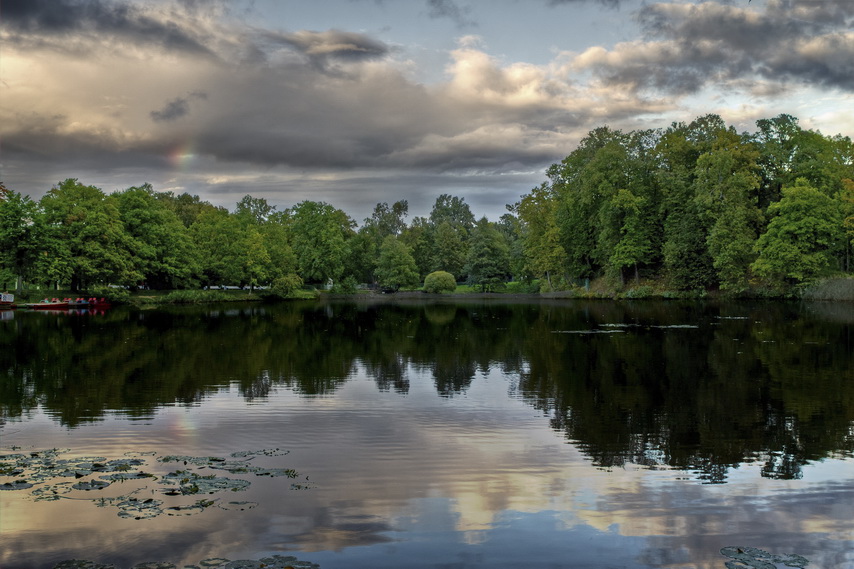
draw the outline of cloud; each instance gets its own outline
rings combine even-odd
[[[618,8],[629,0],[548,0],[548,5],[553,7],[557,6],[578,4],[587,3],[597,3],[610,8]]]
[[[467,34],[447,53],[442,79],[422,84],[412,77],[416,48],[384,41],[378,35],[345,29],[281,30],[249,25],[231,12],[233,5],[183,0],[178,4],[59,0],[3,1],[3,76],[0,85],[0,135],[3,139],[3,180],[16,190],[47,189],[62,178],[95,172],[112,189],[148,181],[220,196],[266,192],[267,199],[279,192],[311,199],[326,188],[329,202],[348,211],[366,200],[390,202],[430,190],[495,197],[509,194],[507,204],[534,185],[547,165],[563,158],[590,129],[606,124],[627,129],[657,126],[724,109],[732,116],[761,118],[764,108],[753,104],[734,109],[716,99],[734,91],[768,99],[801,93],[809,84],[846,93],[854,92],[854,38],[844,22],[854,19],[854,1],[769,0],[761,7],[716,2],[637,4],[638,37],[613,45],[595,45],[579,52],[556,52],[551,61],[535,64],[492,54],[483,38]],[[466,4],[433,1],[431,14],[420,12],[420,17],[469,18]],[[692,94],[714,101],[693,114],[686,102]],[[180,179],[172,174],[179,164],[185,169]],[[787,111],[809,122],[797,109]]]
[[[4,0],[2,8],[2,22],[4,30],[21,43],[30,42],[37,37],[41,45],[51,45],[56,49],[68,49],[67,35],[120,39],[137,44],[156,45],[164,49],[211,55],[210,50],[190,26],[183,26],[172,19],[159,17],[131,3],[96,0]]]
[[[427,4],[429,9],[429,16],[432,18],[446,18],[455,22],[461,28],[474,26],[478,25],[469,16],[471,10],[468,6],[462,7],[454,0],[427,0]]]
[[[635,16],[644,31],[644,38],[618,44],[609,50],[599,46],[592,47],[579,55],[574,64],[576,70],[590,71],[606,85],[623,87],[635,91],[656,90],[677,95],[696,93],[711,85],[732,85],[746,78],[756,77],[781,83],[790,82],[854,91],[854,32],[845,28],[845,18],[854,15],[854,3],[830,2],[811,2],[807,0],[770,0],[762,12],[747,7],[708,2],[699,4],[659,3],[642,6]]]
[[[334,30],[321,32],[302,30],[292,33],[275,34],[271,33],[264,34],[266,38],[292,46],[302,53],[312,58],[332,58],[354,60],[376,59],[385,55],[390,51],[385,44],[364,34]]]
[[[203,92],[191,92],[188,97],[178,97],[168,102],[159,110],[149,112],[151,119],[155,122],[170,122],[190,114],[190,99],[207,99],[207,94]]]

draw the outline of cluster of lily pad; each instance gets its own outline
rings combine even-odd
[[[721,549],[721,554],[733,560],[725,562],[727,569],[778,569],[777,565],[780,564],[786,567],[799,568],[805,568],[810,563],[807,559],[797,554],[773,554],[758,548],[750,547],[728,546]]]
[[[292,556],[273,555],[256,560],[239,560],[233,561],[223,558],[211,558],[205,559],[194,565],[186,565],[179,567],[169,562],[148,562],[135,565],[129,569],[317,569],[321,567],[314,563],[299,560]],[[114,565],[98,563],[86,560],[66,560],[55,565],[52,569],[117,569]]]
[[[156,456],[154,452],[126,452],[123,458],[109,460],[105,457],[91,456],[64,459],[61,455],[69,453],[69,449],[51,449],[24,453],[20,452],[0,455],[0,481],[1,490],[20,490],[33,489],[30,494],[34,501],[54,501],[62,499],[90,499],[99,507],[116,507],[120,518],[147,519],[162,515],[179,516],[197,514],[214,505],[226,510],[244,510],[254,508],[258,503],[246,501],[227,501],[220,499],[198,499],[191,503],[164,506],[166,500],[138,495],[149,487],[144,486],[119,496],[90,498],[82,498],[69,496],[74,491],[99,493],[117,482],[124,483],[131,481],[158,482],[157,491],[164,496],[182,496],[209,495],[227,491],[238,492],[250,486],[251,481],[214,474],[204,475],[194,470],[209,469],[220,470],[233,474],[237,474],[297,479],[298,473],[292,469],[257,466],[249,462],[258,456],[273,457],[287,455],[288,451],[269,449],[236,452],[225,458],[211,456],[201,457],[170,455],[156,457],[157,461],[164,464],[181,463],[182,469],[172,471],[160,476],[142,470],[148,456]],[[291,483],[291,489],[304,489],[309,487],[307,482]]]

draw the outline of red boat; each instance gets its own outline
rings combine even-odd
[[[61,300],[56,298],[50,299],[45,298],[37,303],[28,303],[21,306],[23,307],[38,310],[50,310],[65,309],[69,308],[69,299],[66,298]]]
[[[37,303],[30,303],[22,305],[22,307],[37,310],[51,310],[84,309],[104,309],[112,307],[110,302],[104,298],[78,298],[73,299],[69,298],[60,299],[56,298],[48,299],[43,299]]]

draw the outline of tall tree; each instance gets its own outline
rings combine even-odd
[[[190,238],[189,231],[174,212],[161,200],[157,199],[156,193],[149,183],[138,187],[133,187],[113,194],[125,229],[128,235],[130,252],[135,268],[141,275],[147,286],[157,289],[183,288],[188,286],[198,271],[196,247]]]
[[[695,197],[700,213],[700,219],[706,230],[706,242],[722,289],[734,292],[742,291],[747,288],[749,276],[749,266],[756,257],[753,249],[762,220],[762,214],[758,207],[757,191],[760,185],[756,161],[758,153],[752,144],[743,140],[734,130],[727,130],[720,134],[711,151],[700,156],[697,162],[695,183]]]
[[[509,248],[504,237],[484,216],[477,223],[472,232],[465,268],[470,284],[480,286],[482,291],[493,289],[498,285],[504,282],[509,274]]]
[[[40,249],[43,230],[38,204],[26,196],[8,189],[0,183],[0,268],[9,269],[16,277],[16,292],[20,295],[24,280],[29,278],[32,273]]]
[[[302,201],[289,211],[293,250],[296,256],[300,275],[306,282],[325,282],[330,279],[336,281],[343,275],[350,252],[348,241],[353,232],[354,223],[345,213],[323,202]]]
[[[448,272],[459,278],[464,274],[464,267],[467,253],[464,229],[456,228],[448,221],[443,221],[433,230],[433,242],[432,271],[441,270]]]
[[[461,236],[464,240],[473,227],[475,218],[464,198],[455,197],[448,194],[442,194],[436,200],[431,211],[429,218],[433,226],[437,227],[445,222],[449,223],[456,231],[461,232]]]
[[[768,214],[771,218],[767,230],[757,241],[755,247],[758,257],[752,265],[754,272],[776,284],[780,283],[797,284],[811,281],[837,268],[836,254],[845,244],[842,204],[809,185],[806,179],[798,179],[794,186],[782,188],[782,200],[769,205]]]
[[[130,238],[126,232],[114,197],[105,195],[99,188],[83,185],[75,179],[66,179],[50,190],[40,201],[45,217],[49,250],[43,265],[47,276],[52,280],[69,282],[72,290],[79,290],[90,285],[111,283],[130,284],[137,282],[143,276],[132,263]]]
[[[700,208],[694,196],[697,159],[703,154],[710,151],[720,132],[726,131],[726,125],[718,115],[707,115],[694,120],[689,124],[675,123],[663,133],[656,147],[656,161],[658,165],[655,174],[661,193],[660,203],[663,231],[661,253],[664,268],[671,286],[677,289],[704,289],[717,283],[717,277],[706,242],[706,235],[700,220]]]
[[[558,199],[552,186],[544,183],[522,198],[516,207],[521,225],[522,243],[527,270],[537,278],[545,277],[550,290],[554,288],[552,276],[563,272],[567,256],[562,244],[556,214]]]
[[[383,241],[381,248],[376,270],[378,281],[381,286],[390,288],[396,291],[403,287],[409,287],[416,286],[420,281],[418,270],[415,261],[410,252],[409,248],[399,239],[392,235],[388,235]]]
[[[245,195],[236,205],[235,214],[239,217],[246,219],[247,222],[261,225],[266,222],[269,217],[275,212],[276,206],[269,205],[264,198],[255,198],[249,195]]]
[[[231,214],[224,208],[203,209],[190,228],[190,232],[197,247],[199,264],[204,285],[217,285],[239,284],[242,277],[241,267],[242,263],[241,254],[241,247],[244,235],[244,226],[237,217]]]

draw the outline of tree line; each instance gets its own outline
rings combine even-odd
[[[417,286],[431,273],[441,271],[488,290],[512,278],[551,290],[568,288],[582,280],[603,277],[615,288],[653,278],[673,290],[719,289],[736,293],[761,285],[780,292],[834,273],[850,273],[854,219],[854,147],[850,138],[800,128],[797,118],[787,115],[757,121],[755,133],[739,133],[715,114],[665,128],[625,132],[604,126],[589,132],[572,153],[546,171],[547,180],[523,196],[498,221],[476,220],[464,198],[443,194],[437,198],[428,217],[408,218],[408,202],[379,203],[361,225],[343,211],[325,202],[303,201],[281,212],[261,198],[246,195],[231,212],[187,193],[157,192],[149,183],[109,194],[71,178],[61,182],[36,201],[0,184],[0,282],[52,284],[78,290],[107,284],[170,290],[220,285],[273,286],[286,294],[306,284],[334,283],[352,288],[357,283],[373,283],[394,289]]]
[[[81,290],[106,284],[157,289],[179,289],[226,285],[257,286],[270,284],[286,294],[304,285],[334,283],[355,287],[357,283],[373,283],[389,288],[416,287],[430,272],[447,271],[457,280],[467,278],[485,287],[510,277],[508,234],[485,218],[478,222],[463,199],[444,194],[437,199],[428,218],[417,218],[407,225],[408,202],[379,203],[361,226],[343,211],[323,202],[303,201],[282,212],[262,198],[246,195],[231,212],[187,193],[158,192],[148,184],[107,194],[99,188],[66,178],[37,201],[5,187],[0,188],[0,282],[36,283]]]
[[[787,114],[757,121],[757,132],[740,134],[716,115],[706,115],[688,124],[676,122],[666,129],[623,132],[604,127],[591,131],[570,155],[547,170],[548,180],[512,206],[520,221],[526,271],[546,279],[554,287],[563,287],[573,279],[604,276],[617,283],[648,277],[663,279],[674,290],[699,290],[717,288],[735,293],[760,285],[780,292],[833,273],[850,272],[854,229],[854,145],[849,137],[829,136],[799,127],[797,119]]]

